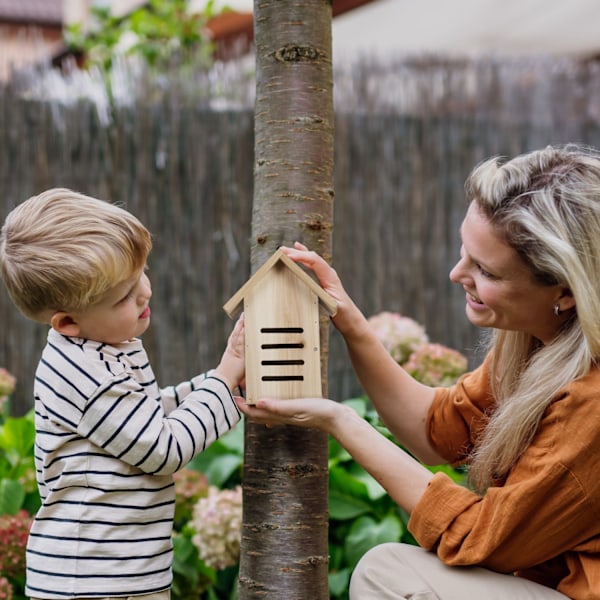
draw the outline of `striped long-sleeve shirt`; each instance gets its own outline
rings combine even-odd
[[[173,387],[159,389],[141,341],[137,339],[115,346],[63,336],[51,329],[35,376],[36,470],[42,505],[35,518],[27,545],[27,594],[32,597],[54,599],[140,595],[168,589],[171,583],[172,544],[171,539],[174,508],[174,487],[172,474],[238,422],[241,417],[227,386],[215,376],[202,375]]]

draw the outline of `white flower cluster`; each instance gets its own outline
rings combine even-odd
[[[241,486],[231,489],[222,490],[210,485],[207,497],[200,499],[195,505],[191,524],[195,532],[191,540],[197,548],[200,558],[209,566],[219,570],[239,563],[242,517],[242,490]]]

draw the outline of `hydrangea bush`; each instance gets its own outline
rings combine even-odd
[[[447,386],[453,384],[468,368],[467,358],[460,352],[437,343],[431,343],[424,327],[412,319],[395,312],[384,311],[373,316],[367,320],[378,338],[391,355],[409,374],[422,383],[432,386]]]
[[[197,548],[200,558],[208,565],[218,570],[235,565],[239,563],[242,519],[242,486],[237,486],[233,489],[220,490],[214,486],[210,486],[207,498],[201,498],[195,505],[191,526],[194,531],[192,541]]]
[[[11,583],[10,583],[6,577],[0,576],[0,600],[13,600],[13,587]]]
[[[423,326],[412,319],[395,312],[383,311],[373,316],[368,319],[370,325],[380,340],[397,363],[402,364],[406,362],[412,353],[421,346],[429,341],[428,337]]]
[[[4,368],[0,368],[0,414],[5,414],[7,411],[8,401],[15,388],[16,382],[16,378]]]
[[[0,553],[0,573],[5,577],[12,580],[19,579],[23,576],[25,569],[25,547],[32,520],[30,515],[24,510],[19,510],[16,515],[5,514],[0,516],[0,548],[2,549]]]
[[[467,358],[459,352],[440,344],[428,343],[422,345],[413,352],[402,366],[412,376],[419,381],[430,386],[448,386],[453,384],[460,376],[466,372],[468,365]]]
[[[202,498],[207,497],[209,490],[209,485],[208,478],[200,472],[193,469],[185,468],[173,474],[176,498],[174,525],[174,530],[181,530],[192,518],[195,504]]]

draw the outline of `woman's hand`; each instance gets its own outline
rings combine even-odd
[[[287,247],[281,247],[282,252],[293,260],[303,265],[314,272],[321,286],[337,303],[337,313],[332,318],[333,323],[343,335],[359,322],[363,320],[362,315],[345,290],[337,273],[318,253],[311,251],[301,243],[296,242],[293,248]]]
[[[337,301],[341,302],[347,299],[348,297],[336,272],[318,253],[310,250],[305,246],[296,241],[293,248],[283,246],[280,248],[284,254],[293,260],[302,264],[314,272],[322,288]]]
[[[277,425],[293,425],[301,427],[318,429],[328,433],[333,433],[338,416],[347,408],[329,399],[319,398],[277,399],[271,398],[261,398],[253,405],[246,404],[243,398],[236,401],[241,412],[254,421],[268,426]]]

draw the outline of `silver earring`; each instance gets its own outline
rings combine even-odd
[[[558,303],[554,305],[554,310],[553,308],[554,314],[557,317],[559,317],[561,313],[561,311]]]

